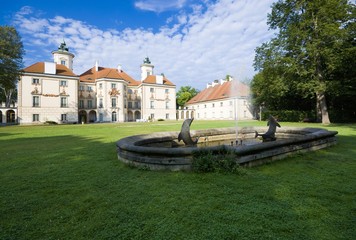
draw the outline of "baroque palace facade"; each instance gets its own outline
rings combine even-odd
[[[79,75],[73,74],[73,61],[74,55],[70,52],[65,43],[62,43],[58,49],[52,53],[55,62],[38,62],[24,69],[18,85],[18,124],[32,124],[48,122],[67,123],[116,122],[158,120],[156,119],[176,120],[176,86],[163,75],[153,75],[153,66],[147,56],[141,66],[141,80],[137,81],[122,70],[120,65],[116,68],[100,67],[97,62],[94,67]]]

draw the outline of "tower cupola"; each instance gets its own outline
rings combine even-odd
[[[147,57],[146,57],[140,67],[141,67],[141,81],[145,80],[149,75],[153,75],[153,71],[154,65],[152,65],[150,59]]]
[[[52,56],[53,54],[54,61],[56,64],[60,64],[64,65],[68,68],[73,71],[73,62],[74,54],[70,52],[69,53],[69,49],[66,44],[64,40],[63,39],[63,43],[60,44],[58,48],[58,50],[52,51]]]

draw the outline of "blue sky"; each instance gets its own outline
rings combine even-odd
[[[154,73],[158,74],[162,73],[177,85],[177,89],[181,86],[189,85],[201,90],[209,83],[216,79],[224,78],[228,73],[238,80],[245,81],[252,78],[255,73],[253,67],[254,49],[273,37],[273,32],[269,31],[266,23],[271,4],[276,0],[141,0],[61,1],[53,0],[49,1],[33,0],[13,0],[11,1],[1,1],[0,16],[0,25],[13,25],[21,34],[26,53],[24,57],[24,65],[28,66],[39,61],[52,61],[51,51],[55,50],[64,39],[71,52],[75,53],[74,64],[74,73],[79,74],[94,66],[96,60],[100,66],[115,68],[118,64],[122,64],[122,69],[136,79],[140,78],[140,65],[147,55],[155,66]]]

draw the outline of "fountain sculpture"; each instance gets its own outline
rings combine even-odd
[[[235,155],[236,162],[243,166],[253,166],[281,159],[296,153],[301,153],[318,150],[336,144],[336,131],[330,131],[319,128],[302,128],[286,127],[276,130],[280,126],[276,120],[271,116],[268,124],[270,128],[250,127],[245,127],[238,130],[238,136],[235,128],[220,128],[190,131],[190,125],[194,119],[186,119],[183,123],[182,128],[180,132],[162,132],[132,136],[121,139],[117,142],[117,148],[118,158],[122,161],[131,165],[142,167],[146,167],[153,170],[190,170],[194,152],[200,151],[209,151],[213,154],[220,154],[223,150],[227,150]],[[232,143],[239,140],[240,144],[233,145]],[[262,136],[262,140],[255,137]],[[266,132],[263,134],[258,134],[258,132]],[[183,140],[184,144],[179,141]]]
[[[281,127],[280,125],[274,117],[270,115],[267,124],[268,127],[269,125],[268,131],[266,133],[262,134],[259,134],[256,130],[255,133],[255,138],[258,138],[256,137],[261,136],[263,138],[263,142],[271,141],[275,141],[276,139],[275,134],[277,127]]]
[[[185,145],[190,146],[196,145],[199,139],[197,138],[194,140],[192,140],[190,133],[190,126],[194,119],[194,118],[190,119],[186,119],[183,123],[181,129],[181,131],[178,136],[178,141],[180,142],[182,139],[185,144]]]

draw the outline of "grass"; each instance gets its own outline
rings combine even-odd
[[[244,175],[217,173],[204,174],[185,172],[156,172],[130,168],[117,160],[115,142],[120,138],[131,135],[161,131],[179,131],[182,121],[172,122],[76,125],[22,126],[0,127],[0,239],[356,239],[356,174],[356,124],[342,125],[329,125],[327,129],[339,131],[337,146],[311,153],[300,155],[259,167],[247,169]],[[196,121],[191,125],[192,129],[199,129],[234,126],[234,123],[227,121]],[[322,127],[318,124],[282,123],[281,126]],[[266,125],[258,122],[239,122],[239,126]]]

